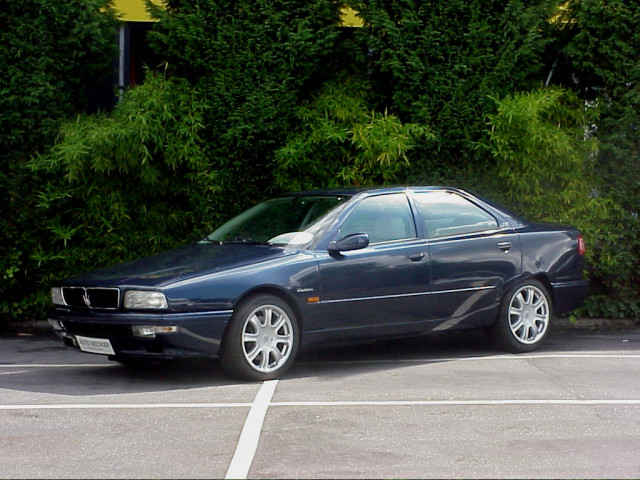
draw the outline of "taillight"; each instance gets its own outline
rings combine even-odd
[[[577,239],[578,243],[578,251],[579,255],[585,255],[586,253],[586,248],[584,239],[582,235],[579,235]]]

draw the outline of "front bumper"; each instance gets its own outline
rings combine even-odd
[[[232,314],[232,310],[185,313],[138,313],[83,311],[75,311],[68,309],[57,309],[49,313],[49,321],[57,335],[69,346],[79,348],[77,336],[109,340],[115,356],[158,358],[210,357],[217,355],[224,332]],[[172,333],[157,333],[153,336],[146,337],[134,336],[134,330],[136,326],[176,327]]]

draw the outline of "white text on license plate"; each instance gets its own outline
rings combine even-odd
[[[113,349],[109,340],[107,339],[94,338],[81,336],[76,335],[76,340],[80,349],[85,352],[109,355],[114,355],[115,353]]]

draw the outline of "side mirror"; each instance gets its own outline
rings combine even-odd
[[[328,245],[328,249],[329,253],[339,253],[345,251],[350,251],[357,250],[365,248],[369,245],[369,236],[365,233],[358,233],[354,234],[348,235],[347,236],[337,241],[333,241]]]

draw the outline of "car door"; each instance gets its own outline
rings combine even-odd
[[[426,240],[418,238],[413,214],[405,192],[366,197],[361,201],[341,225],[337,238],[357,233],[366,233],[369,237],[369,244],[366,248],[331,255],[324,253],[318,256],[322,293],[322,303],[324,322],[327,329],[355,329],[359,327],[390,326],[420,320],[428,308],[429,266]]]
[[[457,326],[479,326],[492,322],[495,318],[504,284],[517,275],[521,267],[521,257],[519,237],[506,222],[488,210],[455,192],[443,191],[415,192],[412,197],[421,217],[427,237],[431,264],[431,291],[433,296],[430,313],[434,320],[446,320],[437,329],[442,330]]]

